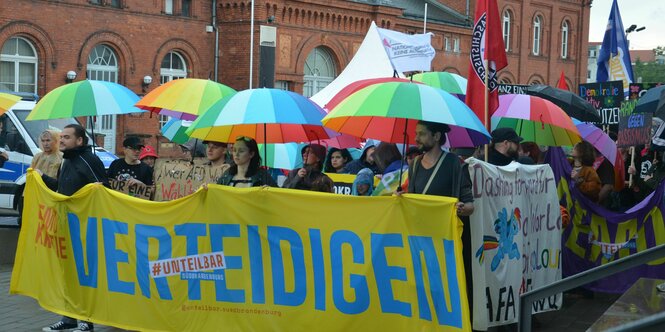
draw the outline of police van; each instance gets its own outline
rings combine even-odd
[[[31,94],[2,91],[3,92],[21,96],[22,100],[0,117],[0,152],[4,149],[9,158],[4,163],[0,169],[0,208],[18,210],[20,215],[22,207],[21,199],[26,180],[26,173],[31,164],[33,156],[41,151],[39,147],[40,135],[46,128],[61,131],[67,124],[78,123],[75,118],[65,118],[61,119],[26,121],[27,116],[35,106],[38,100],[37,95]],[[113,160],[119,158],[113,154],[96,145],[95,150],[107,169]]]

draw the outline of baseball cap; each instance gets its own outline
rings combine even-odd
[[[126,147],[136,149],[140,149],[144,147],[144,145],[139,138],[135,136],[133,136],[126,138],[123,142],[123,147]]]
[[[517,134],[514,129],[510,128],[502,127],[504,128],[498,128],[494,130],[491,134],[493,142],[501,142],[506,140],[511,141],[518,144],[524,139]]]
[[[151,157],[158,158],[158,156],[155,151],[153,147],[149,145],[145,145],[141,150],[141,152],[139,156],[139,160],[141,160],[146,157]]]

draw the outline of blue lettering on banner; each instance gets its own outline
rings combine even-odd
[[[377,292],[381,312],[409,317],[417,316],[421,319],[431,321],[435,318],[439,325],[462,327],[462,316],[454,240],[443,240],[443,246],[435,245],[433,237],[372,233],[368,240],[349,230],[337,230],[324,239],[321,229],[309,229],[305,235],[287,227],[246,225],[246,240],[239,224],[210,224],[191,222],[174,225],[171,234],[168,228],[162,226],[127,223],[111,219],[90,217],[82,221],[74,213],[68,213],[67,217],[77,277],[80,285],[94,288],[98,286],[98,265],[102,255],[106,266],[107,287],[109,291],[131,295],[137,294],[136,283],[143,298],[151,298],[152,281],[161,300],[174,300],[167,278],[153,278],[150,269],[149,252],[158,252],[158,260],[172,259],[174,243],[185,243],[187,256],[199,254],[201,240],[209,240],[211,252],[224,252],[226,264],[225,269],[217,269],[212,272],[189,271],[177,263],[164,265],[164,273],[174,273],[182,280],[187,280],[189,300],[200,300],[207,295],[201,293],[201,282],[213,282],[215,289],[215,298],[217,302],[265,304],[271,297],[274,305],[293,306],[303,305],[309,296],[313,296],[313,307],[320,311],[331,310],[327,305],[327,296],[332,296],[332,303],[339,312],[351,315],[363,313],[369,309],[372,291]],[[230,289],[227,284],[228,273],[240,273],[244,266],[242,257],[246,257],[250,275],[246,288]],[[415,286],[416,304],[398,300],[394,287],[401,284]],[[136,280],[121,280],[119,271],[129,263],[131,255],[135,255]],[[226,241],[237,241],[232,248],[238,248],[237,243],[245,243],[247,256],[229,255],[224,249]],[[410,255],[412,262],[403,266],[388,264],[392,253],[403,253]],[[266,276],[269,272],[272,277],[272,294],[266,294]],[[352,271],[372,271],[376,287],[369,287],[369,275]],[[127,234],[135,234],[135,246],[125,246]],[[102,243],[98,243],[98,230],[100,218]],[[329,238],[329,252],[324,251],[324,244]],[[308,294],[308,283],[312,283],[313,294]],[[265,244],[270,255],[264,257]],[[286,280],[285,275],[293,275],[293,280]],[[245,296],[249,290],[252,296]],[[329,272],[326,262],[330,262]],[[430,308],[434,308],[434,318]]]

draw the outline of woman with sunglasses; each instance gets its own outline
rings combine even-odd
[[[246,188],[266,185],[274,187],[277,186],[272,178],[264,169],[260,168],[261,162],[257,142],[251,138],[242,136],[237,138],[233,146],[232,153],[234,164],[219,178],[217,183],[223,185],[232,186],[240,188]]]

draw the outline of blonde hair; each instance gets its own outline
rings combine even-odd
[[[50,129],[45,129],[39,136],[39,145],[40,149],[44,150],[42,145],[41,140],[44,137],[50,137],[53,142],[52,143],[52,151],[57,152],[59,144],[60,134],[58,131]]]

